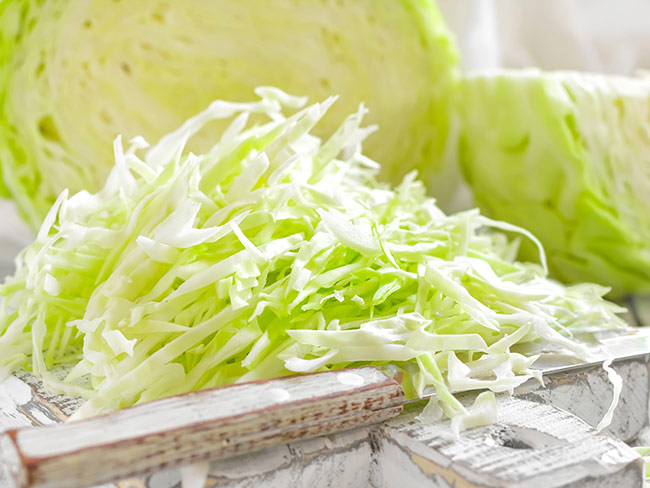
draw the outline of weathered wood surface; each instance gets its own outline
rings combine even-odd
[[[611,401],[611,387],[601,366],[591,366],[583,369],[556,372],[546,376],[546,390],[530,383],[517,392],[522,398],[500,399],[499,418],[494,426],[462,433],[459,440],[448,439],[448,425],[444,422],[428,425],[414,420],[414,412],[422,406],[413,406],[409,412],[391,422],[269,448],[265,450],[210,463],[209,487],[301,486],[309,487],[346,486],[398,487],[411,486],[435,487],[446,486],[615,486],[619,487],[640,486],[641,467],[639,457],[620,441],[596,432],[586,424],[561,409],[572,410],[593,425],[599,421]],[[624,377],[625,385],[610,433],[626,439],[634,438],[648,423],[648,355],[620,359],[613,367]],[[2,425],[26,424],[39,419],[53,422],[62,411],[44,413],[54,402],[34,393],[24,382],[14,378],[0,388],[0,398],[11,398],[12,405],[2,407]],[[171,488],[180,484],[179,470],[158,471],[144,478],[123,480],[117,484],[121,488]]]
[[[518,397],[551,404],[577,416],[594,428],[604,416],[612,400],[613,389],[606,372],[599,364],[583,368],[571,369],[545,375],[545,388],[532,381],[516,389],[515,393]],[[650,392],[650,368],[648,355],[630,357],[614,362],[614,368],[623,380],[623,389],[611,423],[604,432],[624,441],[628,442],[636,438],[640,431],[648,425],[648,411]]]
[[[242,384],[190,393],[160,400],[83,421],[50,425],[39,428],[12,429],[2,436],[0,445],[10,474],[18,486],[45,487],[49,486],[64,487],[85,486],[143,473],[151,473],[167,467],[177,467],[201,460],[222,458],[301,438],[323,435],[385,420],[400,414],[404,391],[397,383],[372,366],[350,370],[320,373]]]
[[[554,406],[507,396],[498,397],[498,418],[495,424],[465,432],[457,439],[453,437],[448,421],[424,425],[415,419],[416,411],[389,422],[382,429],[381,451],[391,463],[381,465],[383,486],[472,487],[542,487],[641,486],[643,481],[641,460],[631,448],[610,436],[597,433],[577,417]],[[416,464],[420,470],[410,469],[409,464]]]

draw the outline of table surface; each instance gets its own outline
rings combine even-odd
[[[599,434],[593,427],[600,421],[612,400],[612,386],[600,364],[547,374],[545,389],[534,381],[521,386],[513,396],[498,395],[498,419],[493,425],[464,432],[454,438],[448,421],[426,422],[418,419],[424,403],[409,405],[402,415],[385,423],[268,448],[258,452],[210,463],[208,486],[240,487],[257,486],[354,486],[399,487],[408,486],[441,487],[447,486],[488,487],[642,486],[642,466],[640,457],[625,443],[644,435],[648,422],[648,399],[650,395],[650,353],[621,359],[613,365],[624,380],[624,388],[611,426]],[[77,407],[78,400],[48,395],[36,379],[22,372],[0,384],[0,429],[26,425],[43,425],[61,421]],[[181,474],[179,470],[169,470],[104,486],[116,488],[168,488],[180,486]],[[461,394],[463,402],[472,403],[475,394]],[[9,486],[6,478],[0,486]]]

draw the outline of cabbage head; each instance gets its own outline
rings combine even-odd
[[[613,288],[613,297],[632,292],[650,293],[650,124],[650,80],[566,72],[543,73],[535,70],[469,74],[461,81],[458,100],[462,129],[458,150],[464,174],[472,189],[478,204],[490,216],[524,226],[540,238],[546,249],[550,268],[555,276],[569,282],[594,281]]]
[[[337,92],[341,98],[316,133],[324,137],[331,135],[341,119],[364,101],[370,110],[369,123],[378,123],[382,130],[367,141],[366,153],[384,163],[383,177],[397,182],[414,165],[435,168],[447,130],[443,96],[446,84],[456,69],[458,55],[433,0],[367,0],[333,1],[199,0],[187,1],[139,0],[135,2],[104,0],[0,1],[0,160],[2,175],[0,194],[13,197],[25,219],[36,228],[61,190],[100,190],[113,162],[111,146],[118,133],[128,139],[138,134],[155,141],[216,99],[247,101],[257,86],[271,85],[318,100]],[[195,140],[191,149],[200,152],[210,147],[215,133],[224,127],[217,124]]]

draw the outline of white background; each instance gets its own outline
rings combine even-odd
[[[575,69],[605,73],[614,73],[630,75],[640,68],[650,69],[650,1],[646,0],[437,0],[452,31],[456,34],[462,57],[461,65],[465,68],[526,67],[535,66],[545,69]]]

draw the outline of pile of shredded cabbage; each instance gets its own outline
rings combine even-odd
[[[6,374],[20,367],[30,368],[53,391],[88,398],[75,417],[82,417],[190,390],[297,373],[374,364],[398,378],[411,398],[434,386],[438,403],[449,417],[469,414],[453,393],[470,390],[510,391],[537,373],[530,369],[537,356],[521,354],[522,348],[541,341],[578,356],[589,355],[586,347],[571,339],[571,333],[593,327],[620,327],[617,308],[601,298],[606,289],[593,285],[564,286],[546,278],[544,254],[536,239],[520,228],[487,219],[474,210],[449,216],[441,212],[412,173],[394,191],[374,180],[379,166],[361,154],[361,142],[374,128],[361,128],[364,108],[348,117],[330,139],[324,142],[309,133],[335,99],[300,109],[307,102],[272,88],[258,88],[259,101],[248,103],[217,102],[151,147],[141,138],[133,139],[125,151],[119,138],[114,143],[115,165],[104,188],[96,194],[63,192],[51,209],[34,243],[17,257],[17,271],[0,289],[4,298],[0,318],[0,362]],[[209,152],[201,155],[183,153],[188,139],[213,119],[234,119]],[[530,239],[539,247],[540,264],[516,262],[518,236]],[[285,118],[283,108],[296,112]]]

